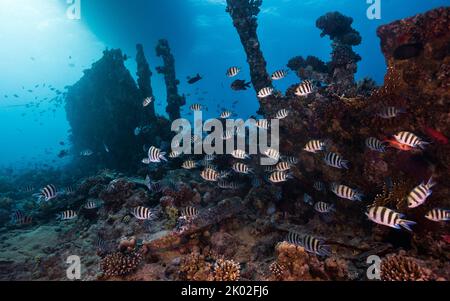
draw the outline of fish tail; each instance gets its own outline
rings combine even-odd
[[[331,251],[331,247],[327,245],[322,245],[320,247],[319,246],[318,255],[323,256],[331,256],[332,252]]]
[[[341,165],[344,169],[349,169],[348,165],[349,163],[350,162],[346,160],[342,160]]]
[[[429,189],[436,185],[438,183],[434,181],[433,177],[429,177],[431,178],[429,179],[426,185],[428,189]]]
[[[416,222],[408,220],[402,219],[399,221],[399,225],[406,229],[406,230],[411,231],[412,231],[411,226],[416,224]]]
[[[417,145],[422,149],[425,149],[427,145],[431,144],[430,142],[422,141]]]

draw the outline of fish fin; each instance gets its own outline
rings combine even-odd
[[[341,165],[344,169],[349,169],[348,165],[349,163],[350,162],[346,160],[342,160]]]
[[[416,224],[416,222],[407,220],[401,219],[398,224],[398,226],[402,226],[404,228],[409,231],[412,231],[411,227],[409,227]]]
[[[418,144],[419,148],[424,149],[425,149],[427,145],[431,144],[431,142],[422,141]]]
[[[165,158],[166,153],[165,152],[161,152],[159,157],[162,161],[163,160],[167,162],[168,161],[166,157]]]
[[[427,183],[426,185],[428,189],[429,189],[436,185],[437,184],[434,180],[433,177],[430,177],[430,178]]]

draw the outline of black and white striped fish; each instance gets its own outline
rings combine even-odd
[[[277,119],[282,119],[286,118],[289,114],[289,111],[286,109],[282,109],[280,110],[275,114],[274,118]]]
[[[251,168],[249,168],[249,166],[245,164],[240,162],[237,162],[233,164],[232,169],[237,173],[248,174],[253,172]]]
[[[240,149],[235,149],[237,150],[233,150],[231,153],[232,156],[237,159],[247,159],[249,158],[249,154],[248,156],[245,151]]]
[[[27,185],[21,190],[26,193],[30,193],[34,191],[35,190],[33,186],[31,185]]]
[[[271,173],[275,171],[276,169],[276,165],[268,165],[264,166],[264,171],[267,173]]]
[[[261,129],[265,129],[267,130],[269,126],[269,124],[268,120],[264,119],[261,119],[256,121],[256,127],[260,128]]]
[[[197,163],[195,161],[191,160],[186,160],[188,161],[183,162],[182,167],[184,169],[193,169],[197,167]]]
[[[291,156],[285,156],[287,157],[283,157],[282,160],[292,165],[294,165],[298,164],[299,161],[298,158]]]
[[[283,79],[288,75],[288,71],[286,70],[278,70],[273,73],[272,74],[271,76],[272,80],[279,80]]]
[[[386,143],[383,142],[374,137],[370,137],[365,140],[365,146],[374,151],[381,152],[385,152],[386,150]]]
[[[405,110],[402,108],[398,108],[391,106],[387,106],[389,107],[385,107],[380,110],[377,115],[382,118],[387,119],[395,118],[395,117],[399,116],[399,114],[404,113],[405,113]]]
[[[68,186],[64,189],[64,192],[67,194],[73,194],[75,191],[74,187],[70,185]]]
[[[32,223],[32,217],[30,216],[25,215],[21,210],[16,210],[13,215],[13,220],[14,224],[19,225],[28,225]]]
[[[202,111],[204,107],[200,104],[196,103],[194,104],[193,104],[189,107],[191,111]]]
[[[372,206],[366,213],[367,217],[375,223],[383,225],[397,229],[403,227],[409,231],[413,231],[410,226],[416,224],[415,222],[403,219],[404,215],[396,212],[388,208],[380,206]]]
[[[278,172],[279,171],[283,172],[286,171],[290,170],[291,167],[289,163],[284,161],[280,162],[275,166],[275,168]]]
[[[222,119],[226,119],[230,117],[232,114],[233,113],[227,110],[226,110],[224,111],[220,114],[220,118]]]
[[[313,188],[318,191],[321,192],[325,191],[326,189],[325,184],[323,182],[319,181],[315,181],[313,185]]]
[[[273,160],[278,162],[280,158],[280,154],[278,150],[273,148],[267,148],[264,153],[264,155]]]
[[[153,215],[150,209],[146,207],[140,206],[139,206],[132,209],[131,214],[136,218],[140,220],[147,220],[151,219]]]
[[[84,149],[86,150],[82,150],[80,153],[80,157],[81,156],[87,157],[93,155],[93,151],[89,149]]]
[[[95,201],[89,200],[91,201],[87,201],[83,207],[86,209],[91,210],[96,209],[100,207],[100,202],[96,201]]]
[[[440,209],[441,208],[436,208],[427,212],[425,216],[428,219],[435,222],[448,221],[450,220],[450,210]]]
[[[58,192],[56,186],[52,184],[50,184],[46,186],[41,190],[39,198],[44,201],[47,202],[57,197],[58,196]]]
[[[149,191],[153,192],[154,193],[158,193],[162,191],[162,186],[160,182],[156,182],[152,181],[148,174],[144,181],[145,186],[149,189]]]
[[[161,160],[167,161],[167,159],[165,157],[165,152],[161,152],[161,150],[153,146],[152,145],[149,149],[148,153],[148,157],[150,160],[150,162],[157,163],[161,162]]]
[[[260,98],[264,98],[268,97],[272,95],[274,91],[274,89],[270,87],[267,87],[260,89],[257,95]]]
[[[198,216],[199,212],[197,208],[190,206],[183,208],[183,210],[181,212],[181,217],[185,218],[186,219],[192,219]]]
[[[174,159],[180,157],[182,153],[178,151],[171,151],[169,154],[169,158]]]
[[[313,87],[314,89],[312,82],[308,80],[306,80],[300,84],[297,88],[295,92],[295,95],[302,97],[303,97],[307,96],[313,92]]]
[[[152,103],[153,99],[152,97],[148,97],[144,99],[143,102],[143,107],[146,107]]]
[[[74,210],[67,210],[62,212],[58,214],[57,215],[57,219],[63,220],[71,220],[77,218],[78,215],[77,214]]]
[[[363,195],[358,191],[347,186],[339,184],[333,183],[331,186],[331,191],[339,197],[345,199],[351,200],[354,201],[362,201]]]
[[[241,69],[238,67],[235,66],[231,67],[227,70],[226,75],[226,76],[230,78],[234,77],[240,73]]]
[[[333,211],[334,211],[334,205],[332,204],[327,203],[320,201],[314,204],[314,210],[320,213],[329,213]]]
[[[270,182],[275,183],[279,183],[284,182],[291,178],[292,176],[286,172],[282,171],[274,171],[274,172],[270,174],[269,179]]]
[[[311,140],[305,145],[304,149],[305,151],[313,153],[317,153],[317,152],[325,150],[326,146],[326,142],[319,140]]]
[[[233,138],[234,136],[234,135],[233,131],[229,130],[227,130],[223,133],[222,138],[224,140],[229,140]]]
[[[313,253],[320,256],[331,256],[331,251],[330,247],[324,244],[323,240],[314,237],[310,235],[301,235],[297,233],[293,232],[289,232],[286,240],[288,243],[296,245],[304,248],[308,252]]]
[[[344,169],[348,169],[348,161],[343,159],[340,155],[337,154],[332,152],[328,152],[325,156],[324,158],[324,162],[329,166],[341,169],[344,168]]]
[[[200,174],[200,175],[204,180],[214,182],[218,181],[219,177],[219,173],[214,169],[210,168],[205,168],[207,169],[202,170]]]
[[[426,145],[430,144],[429,143],[424,141],[416,135],[410,132],[404,131],[402,131],[393,136],[399,143],[412,147],[416,148],[417,147],[424,149]]]
[[[427,183],[422,182],[419,186],[417,186],[411,191],[407,197],[408,207],[411,208],[415,208],[423,204],[426,200],[432,193],[432,192],[431,188],[436,185],[436,181],[435,183],[432,178],[430,178]]]

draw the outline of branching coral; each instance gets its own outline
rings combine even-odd
[[[430,271],[427,270],[421,267],[413,257],[407,257],[401,253],[402,254],[388,256],[382,260],[381,265],[381,276],[382,280],[387,281],[425,281],[430,280]]]
[[[226,260],[221,258],[216,261],[216,262],[214,266],[214,280],[217,281],[235,281],[239,280],[240,276],[240,264],[236,262],[233,260]]]
[[[211,281],[214,279],[214,275],[212,273],[212,264],[209,262],[207,262],[207,257],[197,252],[193,252],[182,259],[180,267],[180,277],[182,280],[197,281]]]
[[[272,277],[276,278],[274,279],[280,281],[284,279],[285,275],[286,267],[283,265],[275,261],[276,262],[271,263],[269,267]]]
[[[100,264],[103,276],[107,278],[117,276],[124,276],[130,274],[137,269],[143,258],[142,253],[138,251],[134,251],[130,252],[116,252],[108,255],[102,259]]]

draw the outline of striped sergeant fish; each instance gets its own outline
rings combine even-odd
[[[224,111],[220,114],[220,118],[222,119],[226,119],[230,117],[232,114],[233,113],[227,110],[226,110]]]
[[[87,201],[83,207],[88,210],[91,210],[96,209],[100,207],[100,203],[98,201],[94,201],[90,200],[92,201]]]
[[[355,201],[362,201],[363,194],[362,194],[356,190],[344,185],[338,184],[333,183],[331,186],[331,191],[341,198],[350,200]]]
[[[341,169],[344,168],[344,169],[348,169],[348,161],[343,159],[340,155],[337,154],[332,152],[328,152],[325,156],[324,158],[324,162],[329,166]]]
[[[416,222],[403,219],[404,215],[396,212],[388,208],[380,206],[372,206],[366,213],[367,217],[375,223],[383,225],[397,229],[403,227],[409,231],[413,231],[410,226],[416,224]]]
[[[285,156],[287,157],[283,157],[282,160],[292,165],[294,165],[298,164],[299,161],[298,158],[291,156]]]
[[[335,210],[333,204],[330,204],[320,201],[315,204],[314,205],[314,210],[320,213],[329,213]]]
[[[177,151],[173,151],[169,153],[169,158],[173,159],[176,158],[177,158],[181,156],[181,152]]]
[[[430,178],[427,183],[422,182],[419,186],[415,187],[409,194],[407,197],[408,207],[411,208],[415,208],[423,204],[426,200],[432,193],[432,192],[431,188],[436,185],[436,181],[435,183],[432,178]]]
[[[26,193],[30,193],[34,191],[35,190],[33,186],[29,185],[27,185],[21,190]]]
[[[240,73],[241,69],[238,67],[235,66],[231,67],[227,70],[226,75],[226,76],[230,78],[234,77]]]
[[[234,136],[234,135],[233,131],[229,130],[227,130],[223,133],[222,138],[224,140],[229,140],[233,138]]]
[[[144,99],[142,105],[143,103],[143,107],[146,107],[152,103],[153,99],[153,97],[148,97]]]
[[[149,189],[149,191],[153,192],[154,193],[158,193],[162,191],[162,186],[160,182],[153,182],[148,175],[147,175],[144,181],[145,186]]]
[[[183,210],[181,212],[181,217],[185,218],[186,219],[192,219],[196,217],[199,213],[198,209],[194,207],[190,206],[183,208]]]
[[[279,151],[273,148],[269,148],[265,150],[264,155],[271,159],[272,159],[278,162],[280,158],[280,155]]]
[[[59,219],[63,221],[66,220],[72,220],[78,217],[77,213],[73,210],[66,210],[56,215],[57,219]]]
[[[85,149],[87,150],[83,150],[80,152],[80,156],[88,157],[89,156],[93,155],[93,151],[89,149]]]
[[[318,140],[311,140],[305,145],[304,150],[308,152],[315,153],[325,150],[326,146],[326,144],[324,141]]]
[[[150,162],[157,163],[161,162],[161,160],[167,161],[167,159],[165,157],[166,152],[161,152],[161,150],[153,146],[152,145],[149,149],[148,153],[148,157],[150,160]]]
[[[271,173],[275,171],[276,170],[275,166],[276,168],[276,165],[268,165],[264,167],[264,171],[267,173]]]
[[[326,188],[324,183],[320,181],[315,181],[313,185],[313,188],[318,191],[321,192],[325,190]]]
[[[215,170],[211,168],[207,168],[202,171],[201,171],[200,175],[204,180],[214,182],[218,181],[219,177],[219,173]]]
[[[248,174],[253,172],[251,168],[249,168],[249,166],[245,164],[240,162],[237,162],[233,164],[232,168],[235,172],[244,174]]]
[[[289,174],[283,171],[274,171],[276,172],[271,173],[269,177],[269,181],[273,183],[279,183],[284,182],[293,177]]]
[[[261,119],[256,121],[256,127],[260,128],[261,129],[268,129],[269,125],[269,122],[265,119]]]
[[[289,163],[287,162],[281,161],[283,162],[279,162],[275,167],[276,170],[279,171],[283,172],[286,171],[290,170],[290,166],[291,167]]]
[[[19,225],[28,225],[32,223],[32,217],[30,216],[25,215],[21,210],[16,210],[13,215],[13,220],[14,224]]]
[[[307,96],[313,92],[313,85],[311,81],[307,80],[306,80],[300,84],[297,88],[295,92],[295,95],[302,97],[303,97]]]
[[[289,114],[289,111],[286,109],[282,109],[280,110],[275,114],[274,118],[277,119],[282,119],[286,118]]]
[[[193,104],[189,107],[191,111],[201,111],[203,108],[204,107],[200,104],[197,103]]]
[[[272,95],[274,91],[274,89],[270,87],[267,87],[260,89],[257,95],[260,98],[264,98],[268,97]]]
[[[139,206],[132,209],[131,214],[136,218],[140,220],[150,220],[153,215],[150,209],[142,206]]]
[[[416,148],[417,147],[424,149],[426,145],[430,144],[429,143],[424,141],[413,133],[405,131],[403,131],[393,136],[396,140],[398,142],[405,145]]]
[[[371,150],[379,152],[385,152],[386,150],[386,144],[378,139],[373,137],[370,137],[365,140],[365,145]]]
[[[324,244],[323,240],[314,237],[309,235],[301,235],[297,233],[293,232],[289,232],[286,239],[288,243],[296,245],[304,248],[308,252],[313,253],[320,256],[331,256],[331,251],[330,247]]]
[[[436,208],[427,212],[425,216],[428,219],[435,222],[448,221],[450,220],[450,210],[440,209],[441,208]]]
[[[74,187],[70,185],[71,186],[67,186],[64,190],[66,194],[73,194],[75,191]]]
[[[404,113],[405,113],[405,110],[402,108],[398,108],[391,106],[387,107],[384,107],[376,114],[380,117],[385,119],[389,119],[397,117],[399,114]]]
[[[272,80],[279,80],[283,79],[288,75],[288,71],[286,70],[278,70],[273,73],[272,74],[271,76]]]
[[[231,153],[232,156],[237,159],[246,159],[250,158],[249,155],[247,155],[245,151],[240,149],[235,149],[237,150],[233,150]]]
[[[220,179],[218,182],[218,187],[224,189],[230,189],[235,190],[240,188],[242,186],[239,183],[226,181],[227,180]]]
[[[57,193],[58,194],[56,186],[52,184],[50,184],[41,189],[39,199],[42,200],[42,199],[46,202],[47,202],[57,197]]]
[[[195,161],[191,160],[188,160],[184,162],[183,163],[181,167],[184,169],[193,169],[197,167],[197,163]]]

